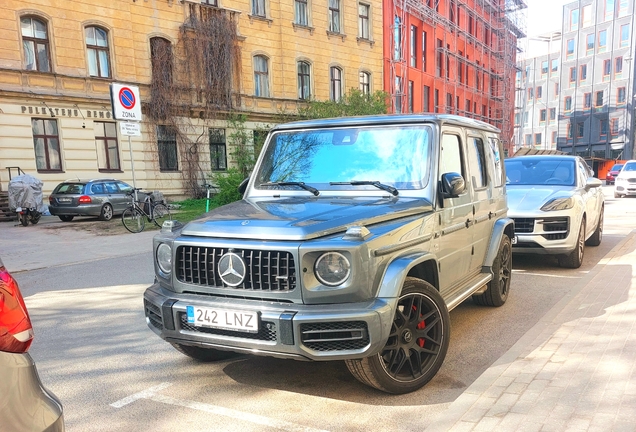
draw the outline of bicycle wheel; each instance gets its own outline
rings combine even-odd
[[[144,230],[145,225],[144,214],[137,209],[129,207],[122,214],[122,222],[125,228],[132,233],[138,233]]]
[[[158,203],[153,206],[152,214],[153,216],[153,221],[158,227],[162,227],[164,220],[171,220],[171,216],[168,207],[162,203]]]

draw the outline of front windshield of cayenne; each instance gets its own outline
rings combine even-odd
[[[557,159],[553,158],[539,159],[517,159],[514,158],[505,160],[505,165],[508,185],[542,185],[565,186],[574,186],[576,179],[576,174],[574,162],[570,160]]]
[[[623,167],[623,171],[636,171],[636,163],[628,163]]]
[[[384,126],[356,127],[310,130],[277,133],[272,137],[255,178],[255,188],[260,189],[276,189],[301,190],[299,186],[274,184],[278,183],[301,182],[320,191],[332,190],[379,190],[372,185],[337,185],[332,183],[357,182],[374,182],[404,190],[424,188],[427,184],[430,163],[429,158],[432,135],[432,128],[424,125],[408,126],[398,125]]]

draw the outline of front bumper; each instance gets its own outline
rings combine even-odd
[[[308,305],[176,293],[168,290],[155,283],[144,292],[144,308],[148,327],[167,342],[284,358],[319,361],[352,359],[365,357],[378,353],[384,346],[389,335],[398,298],[372,300],[360,303]],[[259,333],[250,333],[193,326],[187,323],[186,306],[195,306],[257,312],[259,316]]]
[[[615,185],[615,192],[621,195],[629,196],[633,196],[636,195],[636,184],[630,183],[627,184]]]
[[[557,215],[534,217],[519,217],[511,216],[515,221],[515,233],[517,240],[512,249],[514,253],[525,253],[549,255],[569,254],[577,247],[578,231],[576,227],[580,226],[580,222],[565,214],[561,215]]]

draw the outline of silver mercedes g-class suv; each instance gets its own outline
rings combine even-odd
[[[243,200],[207,212],[204,218],[183,225],[168,221],[153,241],[156,282],[143,294],[148,327],[182,353],[202,362],[223,359],[233,352],[315,361],[344,360],[352,374],[363,383],[389,393],[407,393],[422,387],[437,373],[446,355],[450,336],[449,311],[471,296],[480,305],[501,306],[506,302],[511,282],[511,241],[514,237],[513,221],[508,218],[502,145],[496,128],[483,122],[452,115],[391,115],[296,122],[277,126],[270,132],[250,179],[242,185]]]

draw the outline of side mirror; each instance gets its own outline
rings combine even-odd
[[[245,192],[249,181],[249,177],[247,177],[239,184],[238,189],[237,187],[239,193],[243,195]]]
[[[441,183],[441,191],[443,198],[455,198],[464,193],[466,188],[465,181],[459,173],[453,172],[442,174]]]
[[[585,186],[586,190],[588,190],[592,188],[597,188],[602,186],[602,184],[601,180],[598,179],[593,177],[588,177],[590,178],[587,178]]]

